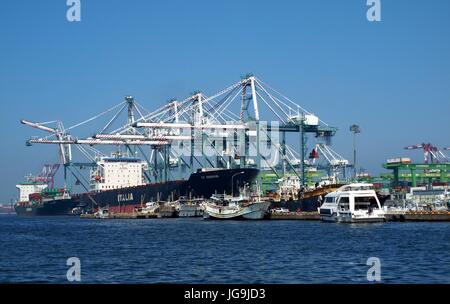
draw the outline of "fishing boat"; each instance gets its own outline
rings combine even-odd
[[[382,208],[372,184],[364,183],[353,183],[341,187],[335,191],[325,196],[325,200],[321,207],[318,210],[322,221],[330,222],[355,223],[381,222],[385,221],[385,213]]]
[[[178,216],[181,217],[202,217],[204,213],[204,209],[203,204],[204,200],[202,199],[189,199],[185,197],[180,197],[176,202],[176,208],[178,211]]]
[[[263,201],[260,199],[253,199],[246,196],[233,197],[219,196],[216,195],[212,197],[212,201],[204,204],[204,219],[219,219],[223,220],[230,219],[245,219],[256,220],[263,219],[267,213],[270,205],[270,201]]]
[[[313,186],[302,186],[299,176],[291,176],[287,175],[277,180],[278,189],[274,194],[270,209],[284,208],[290,211],[299,211],[308,212],[317,211],[317,209],[323,202],[323,198],[328,194],[336,190],[345,184],[332,179],[325,179]]]

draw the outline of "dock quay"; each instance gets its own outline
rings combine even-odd
[[[156,213],[138,213],[134,212],[136,213],[112,213],[108,215],[108,217],[101,219],[145,219],[160,218],[160,216]],[[89,219],[95,219],[100,218],[93,214],[82,214],[81,213],[80,218]]]
[[[178,217],[178,214],[174,207],[168,206],[162,206],[159,208],[159,212],[156,213],[158,218],[169,218]]]
[[[271,220],[310,220],[308,221],[320,220],[320,216],[318,212],[293,212],[279,213],[271,212],[268,218]]]
[[[450,212],[448,211],[388,211],[385,215],[387,221],[398,222],[450,222]],[[267,216],[266,220],[293,220],[316,221],[320,221],[320,216],[318,212],[296,212],[276,213],[272,212]],[[101,219],[156,219],[173,218],[175,215],[164,212],[163,214],[157,213],[143,213],[135,212],[133,213],[112,213]],[[100,218],[94,214],[81,214],[79,218],[90,219]]]
[[[400,211],[389,211],[385,213],[386,221],[399,222],[450,222],[450,211]],[[309,221],[320,220],[320,216],[318,212],[288,212],[284,213],[271,213],[268,217],[268,219],[273,220],[307,220]]]
[[[402,222],[411,221],[431,221],[443,221],[450,222],[450,211],[408,211],[404,212],[394,211],[389,211],[384,215],[388,221],[398,221]]]

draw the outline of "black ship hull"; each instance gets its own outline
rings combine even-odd
[[[71,199],[57,199],[34,204],[24,203],[19,203],[14,206],[14,209],[17,214],[21,216],[48,216],[71,215],[72,208],[75,208],[77,204]]]
[[[293,200],[276,202],[272,202],[270,208],[271,209],[280,208],[284,208],[290,210],[288,211],[297,212],[310,212],[317,211],[321,204],[317,197],[310,197],[312,198],[297,200]]]
[[[154,201],[171,201],[176,200],[181,197],[202,198],[210,198],[214,193],[223,194],[239,194],[239,188],[254,181],[258,175],[259,170],[250,168],[242,169],[221,169],[201,171],[191,174],[188,180],[183,180],[169,181],[162,183],[156,183],[97,192],[92,192],[74,195],[72,199],[76,205],[82,208],[89,209],[108,208],[111,212],[118,213],[124,213],[133,212],[135,208],[143,205],[147,202]]]

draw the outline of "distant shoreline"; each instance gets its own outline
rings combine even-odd
[[[0,204],[0,214],[8,214],[15,213],[13,206],[10,204]]]

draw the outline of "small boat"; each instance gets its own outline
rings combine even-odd
[[[199,198],[192,199],[188,199],[184,197],[180,197],[177,201],[176,204],[178,212],[178,216],[181,217],[202,217],[204,213],[204,210],[203,205],[204,199],[197,199]]]
[[[145,205],[145,207],[139,208],[137,210],[139,213],[144,214],[155,214],[159,211],[160,205],[159,203],[155,202],[147,202]]]
[[[385,221],[385,213],[382,208],[379,200],[372,184],[364,183],[353,183],[341,187],[335,191],[325,196],[325,201],[318,210],[322,221],[332,222],[355,223],[382,222]]]
[[[254,200],[248,197],[242,196],[237,197],[213,196],[212,201],[204,204],[205,209],[204,212],[204,219],[249,219],[254,220],[263,219],[267,213],[270,205],[270,201],[263,201],[259,199]]]
[[[177,207],[177,203],[175,202],[165,202],[159,201],[161,202],[158,202],[160,206],[158,210],[158,218],[173,218],[178,217],[179,212]]]
[[[109,217],[109,210],[107,209],[100,209],[94,214],[95,216],[95,218],[100,219],[108,219]]]
[[[277,214],[286,214],[290,213],[290,210],[286,208],[281,207],[279,208],[271,209],[271,212]]]
[[[324,196],[336,190],[345,184],[341,182],[338,182],[336,178],[332,177],[324,178],[313,186],[302,186],[299,176],[292,176],[286,175],[277,181],[278,185],[278,189],[273,196],[273,201],[270,208],[272,209],[281,208],[289,209],[289,211],[301,211],[308,212],[317,211],[317,209],[322,204]]]

